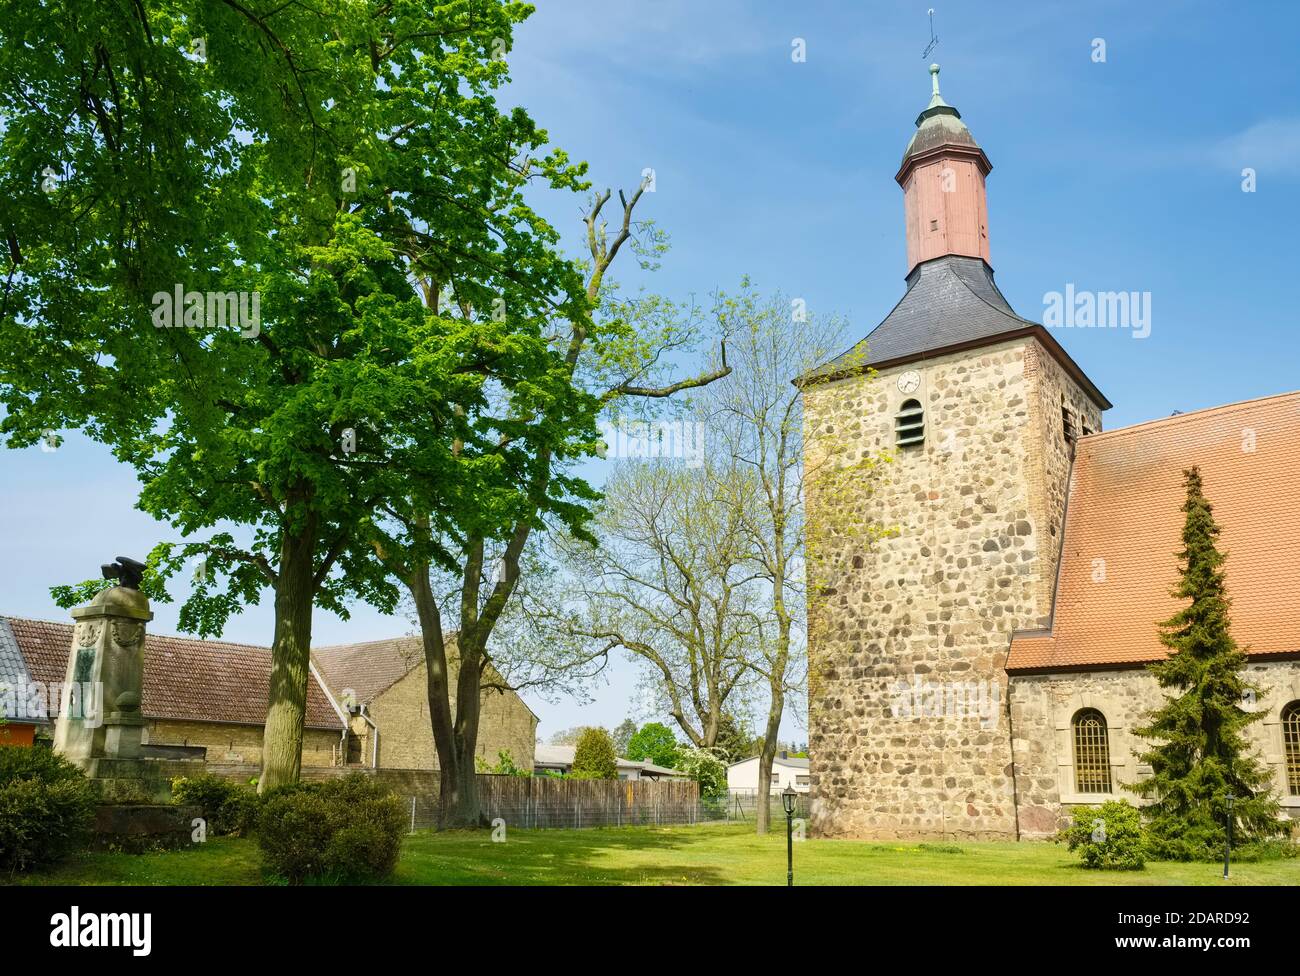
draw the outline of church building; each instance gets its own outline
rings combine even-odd
[[[955,108],[944,102],[933,65],[933,93],[895,175],[904,197],[908,273],[903,298],[860,345],[797,379],[803,393],[809,548],[809,731],[811,827],[821,837],[1019,839],[1050,837],[1081,806],[1137,796],[1124,788],[1150,773],[1136,758],[1152,744],[1133,734],[1164,694],[1145,666],[1166,654],[1156,627],[1186,603],[1172,596],[1183,524],[1184,470],[1198,465],[1221,530],[1234,638],[1249,655],[1250,676],[1267,694],[1242,706],[1264,715],[1247,729],[1258,758],[1270,767],[1285,814],[1300,819],[1300,395],[1289,392],[1103,432],[1108,400],[1046,326],[1020,316],[998,290],[991,264],[985,182],[992,165]],[[861,460],[892,451],[893,461],[859,477]]]

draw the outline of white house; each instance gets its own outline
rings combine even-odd
[[[807,793],[810,787],[809,772],[809,760],[805,758],[792,758],[783,752],[774,757],[772,770],[771,789],[773,793],[781,792],[788,786],[800,793]],[[757,791],[759,783],[759,757],[752,757],[727,766],[728,789],[734,792]]]
[[[659,766],[647,761],[634,761],[619,757],[615,757],[619,780],[682,780],[690,778],[684,772]],[[552,746],[538,744],[535,749],[534,764],[534,775],[545,775],[552,771],[563,773],[571,773],[575,750],[574,746]]]

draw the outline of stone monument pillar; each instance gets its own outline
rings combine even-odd
[[[82,768],[99,799],[94,820],[94,846],[104,849],[134,851],[182,847],[205,837],[200,807],[170,803],[170,791],[158,763],[142,756],[145,626],[153,617],[147,598],[138,590],[146,565],[120,555],[114,563],[101,567],[105,579],[117,579],[119,584],[100,592],[88,606],[71,610],[75,623],[54,743],[55,750]],[[68,708],[70,700],[81,707]]]
[[[62,698],[64,704],[56,721],[54,748],[84,770],[99,794],[106,799],[146,802],[158,795],[161,782],[155,767],[141,759],[141,742],[145,720],[141,711],[144,673],[145,627],[153,616],[147,599],[138,588],[145,566],[134,560],[119,556],[115,563],[101,567],[105,578],[119,579],[118,585],[100,592],[88,606],[71,610],[75,623]],[[68,702],[79,702],[80,708],[67,708]]]

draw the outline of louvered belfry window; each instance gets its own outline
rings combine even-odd
[[[1073,443],[1076,439],[1076,434],[1074,416],[1072,411],[1067,406],[1063,405],[1062,410],[1063,431],[1065,442],[1069,444]]]
[[[1300,796],[1300,700],[1293,701],[1283,708],[1281,718],[1287,778],[1288,794],[1294,796]]]
[[[924,411],[920,402],[915,399],[909,399],[903,403],[899,411],[896,415],[895,423],[896,443],[900,447],[920,444],[924,442]]]
[[[1073,721],[1074,763],[1076,792],[1087,794],[1112,793],[1109,755],[1108,732],[1105,717],[1096,709],[1084,709],[1076,714]]]

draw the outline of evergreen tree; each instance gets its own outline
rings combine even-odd
[[[572,774],[577,778],[614,780],[618,778],[617,763],[613,745],[610,735],[605,729],[597,727],[584,728],[577,740],[572,768]]]
[[[1220,531],[1204,493],[1198,467],[1184,472],[1187,491],[1179,583],[1172,594],[1191,603],[1160,625],[1162,643],[1171,650],[1167,658],[1148,666],[1162,688],[1176,690],[1135,734],[1157,742],[1139,760],[1150,765],[1154,775],[1133,787],[1138,793],[1155,801],[1143,810],[1148,819],[1152,851],[1160,859],[1188,860],[1219,857],[1226,841],[1226,796],[1234,795],[1234,839],[1244,843],[1279,834],[1284,830],[1278,819],[1279,805],[1270,788],[1270,773],[1251,754],[1243,731],[1263,715],[1242,709],[1243,698],[1263,693],[1243,676],[1247,658],[1231,636],[1223,554],[1215,545]]]
[[[629,744],[639,731],[635,721],[630,718],[626,718],[615,727],[611,734],[616,754],[626,758],[631,758],[629,754]]]

